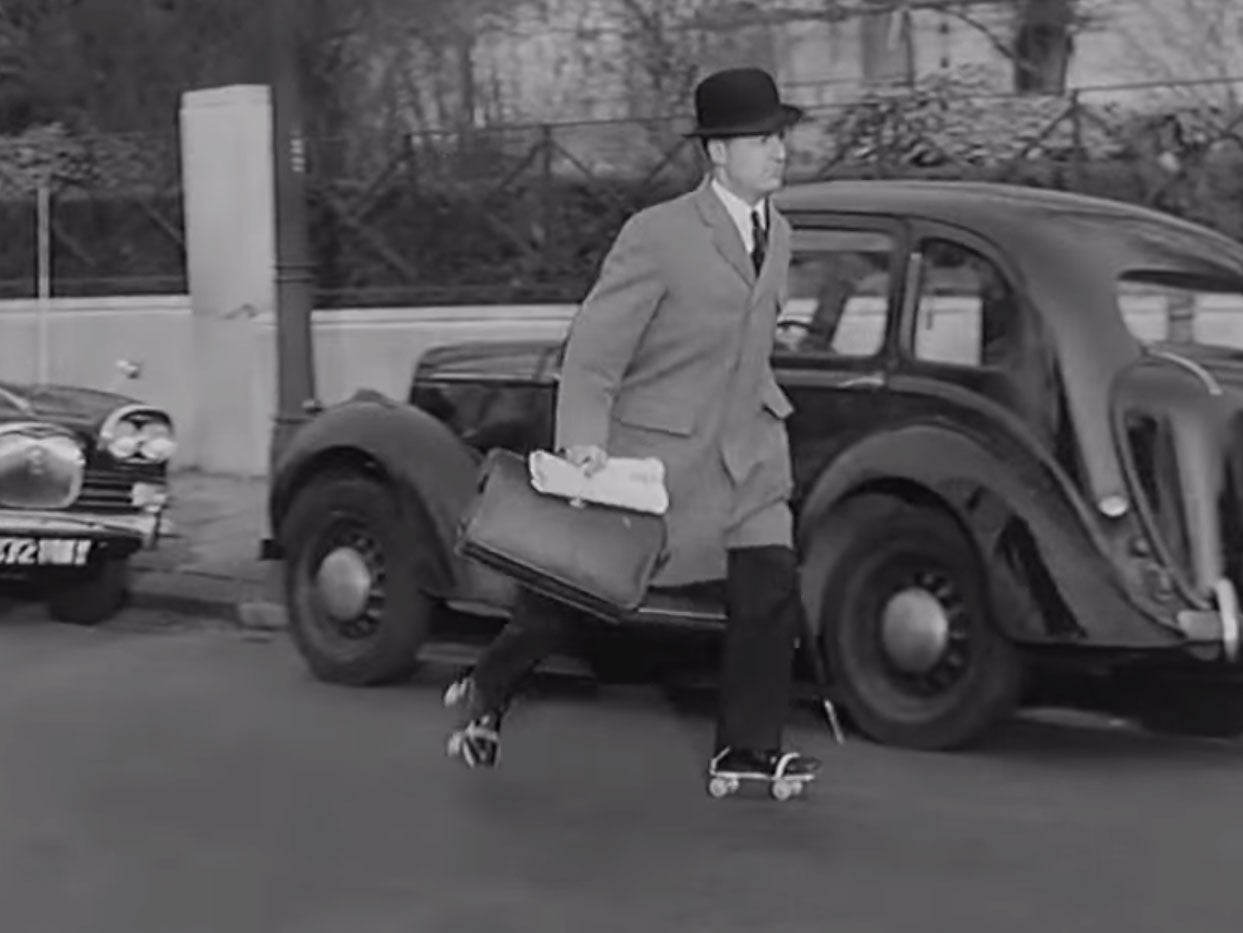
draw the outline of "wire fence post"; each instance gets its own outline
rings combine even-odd
[[[552,127],[546,124],[541,127],[540,143],[541,149],[540,165],[541,219],[543,238],[540,260],[541,270],[541,280],[551,276],[553,268],[555,224],[553,194],[553,163],[555,142]]]
[[[1077,192],[1084,190],[1084,175],[1085,155],[1083,131],[1083,115],[1079,89],[1071,91],[1070,100],[1070,109],[1072,125],[1072,182],[1073,190]]]
[[[40,174],[37,189],[36,205],[37,221],[37,355],[37,382],[42,385],[49,381],[50,340],[51,264],[51,187],[48,172]]]

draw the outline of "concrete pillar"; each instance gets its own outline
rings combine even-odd
[[[193,383],[196,408],[191,451],[187,452],[194,466],[207,471],[238,475],[264,475],[270,427],[264,414],[271,406],[255,404],[256,399],[270,399],[274,394],[272,348],[256,339],[255,315],[274,312],[276,263],[272,115],[269,88],[245,85],[193,91],[183,95],[181,114],[182,161],[188,277],[193,323],[193,371],[185,374]]]

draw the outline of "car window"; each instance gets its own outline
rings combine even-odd
[[[1213,344],[1238,349],[1243,348],[1243,282],[1225,277],[1218,279],[1177,272],[1134,270],[1121,277],[1117,285],[1118,306],[1124,321],[1134,337],[1145,343],[1160,342]]]
[[[1013,348],[1019,313],[1017,296],[995,264],[981,254],[960,244],[943,240],[928,240],[921,245],[922,267],[914,342],[915,357],[925,361],[966,366],[1005,366],[1008,355]]]
[[[778,352],[870,358],[882,349],[888,316],[893,253],[896,247],[893,237],[878,231],[820,229],[795,231],[789,278],[788,298],[780,314],[776,339]]]

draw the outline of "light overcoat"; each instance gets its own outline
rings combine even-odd
[[[757,277],[740,234],[724,205],[706,181],[695,191],[635,213],[624,225],[603,264],[598,280],[571,322],[557,394],[556,447],[596,444],[613,457],[658,457],[665,465],[671,507],[667,517],[671,557],[653,584],[667,586],[725,578],[728,547],[791,544],[791,517],[787,502],[792,486],[789,451],[784,421],[792,407],[775,380],[770,361],[778,310],[785,294],[790,255],[789,223],[770,205],[767,255]]]

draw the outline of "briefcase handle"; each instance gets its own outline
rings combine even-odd
[[[503,456],[510,452],[500,448],[493,448],[486,455],[477,473],[476,482],[476,492],[481,493],[486,485],[490,474],[498,460]]]

